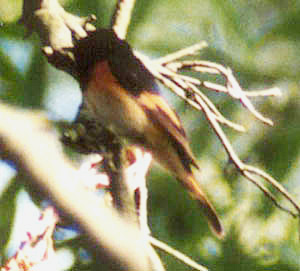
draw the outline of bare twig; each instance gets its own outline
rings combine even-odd
[[[176,60],[186,56],[195,55],[200,50],[208,46],[208,44],[204,41],[203,41],[189,47],[185,48],[173,53],[167,55],[156,60],[155,60],[157,64],[164,65],[168,63],[173,62]]]
[[[288,213],[294,217],[295,219],[297,216],[298,215],[287,208],[279,204],[276,199],[274,195],[263,185],[257,180],[256,180],[252,174],[245,170],[242,173],[247,179],[258,187],[273,203],[275,206],[283,211]],[[293,205],[294,205],[294,202],[291,198],[290,200]],[[286,195],[287,198],[290,198],[290,195]],[[299,211],[297,205],[295,208]],[[285,193],[284,190],[283,193]],[[269,177],[271,178],[270,175]]]
[[[244,127],[242,125],[234,123],[224,117],[218,110],[215,106],[207,97],[207,96],[202,93],[197,87],[192,84],[188,84],[190,89],[197,95],[201,98],[203,102],[205,102],[208,107],[210,110],[214,115],[218,122],[228,126],[229,127],[241,132],[245,132],[246,131]]]
[[[126,188],[130,197],[136,200],[136,207],[133,211],[138,219],[138,223],[141,233],[147,241],[150,233],[150,230],[148,226],[147,213],[147,194],[146,179],[146,175],[149,169],[152,159],[151,154],[144,151],[139,148],[135,147],[127,148],[127,164],[125,161],[123,165],[129,165],[125,168],[122,182],[126,184],[119,186],[124,190]],[[165,270],[163,265],[158,255],[149,242],[146,246],[147,252],[152,270],[161,271]],[[124,185],[126,186],[124,189]]]
[[[219,138],[227,153],[231,160],[242,173],[245,177],[256,185],[278,206],[283,210],[288,210],[284,207],[280,206],[280,204],[275,201],[275,197],[269,192],[267,188],[266,188],[252,177],[251,174],[252,173],[263,178],[264,180],[268,182],[280,192],[297,210],[299,217],[300,211],[300,207],[293,198],[286,190],[283,186],[282,186],[274,179],[269,175],[258,169],[254,167],[244,164],[237,155],[234,150],[230,143],[225,134],[219,125],[216,119],[207,106],[199,97],[198,101],[201,106],[206,117],[216,134]],[[291,215],[296,216],[292,211],[288,211]]]
[[[259,187],[273,202],[278,207],[294,216],[299,216],[300,211],[300,207],[287,191],[277,181],[267,174],[257,168],[244,164],[235,152],[226,136],[220,126],[221,123],[240,131],[244,131],[244,127],[234,123],[224,117],[207,97],[197,88],[200,87],[214,91],[226,93],[234,99],[238,100],[258,119],[267,124],[272,125],[272,121],[258,112],[249,99],[250,97],[269,96],[277,96],[281,94],[277,88],[266,90],[250,92],[242,90],[230,69],[224,67],[218,64],[206,61],[176,61],[185,56],[194,55],[197,51],[206,46],[203,42],[195,45],[163,57],[159,59],[152,61],[137,52],[136,54],[159,80],[192,106],[198,110],[202,111],[223,145],[229,157],[241,173],[249,180]],[[72,57],[65,48],[71,49],[73,45],[71,41],[72,33],[80,37],[84,36],[87,29],[87,25],[90,19],[85,19],[77,20],[78,18],[72,15],[66,14],[62,9],[57,6],[57,0],[48,1],[36,0],[24,0],[25,7],[22,20],[30,31],[36,30],[39,33],[44,45],[44,51],[48,58],[49,62],[75,76]],[[119,0],[111,25],[120,38],[125,38],[135,0]],[[201,82],[199,79],[177,73],[184,69],[223,76],[226,81],[225,86],[205,81]],[[274,187],[296,208],[297,214],[278,204],[276,199],[267,188],[255,179],[254,175],[262,178]],[[26,7],[42,7],[37,10],[26,10]],[[62,42],[58,39],[63,32],[66,39]],[[31,23],[37,19],[37,24]],[[25,2],[33,4],[28,6]]]
[[[182,61],[167,63],[166,67],[167,67],[173,71],[176,72],[180,70],[193,70],[202,73],[207,73],[211,74],[222,75],[222,74],[226,75],[226,68],[225,68],[218,64],[206,61],[197,61]],[[280,89],[276,87],[272,88],[258,91],[247,91],[243,90],[244,94],[248,97],[261,97],[269,96],[267,97],[273,96],[277,97],[281,95]],[[201,83],[205,87],[213,91],[228,93],[228,87],[224,86],[210,82],[205,81]],[[161,59],[157,59],[156,62],[157,62]],[[219,71],[223,71],[223,73]]]
[[[148,236],[149,240],[152,245],[173,256],[184,263],[193,268],[200,271],[207,271],[209,270],[205,267],[197,263],[190,258],[179,251],[171,247],[155,238],[151,236]]]
[[[275,205],[282,210],[286,211],[294,217],[300,215],[300,207],[286,189],[273,178],[261,170],[243,163],[235,152],[225,134],[218,123],[221,123],[240,131],[245,131],[244,127],[238,124],[233,123],[222,116],[211,101],[197,88],[201,86],[214,91],[226,93],[235,99],[238,99],[256,118],[267,124],[272,125],[273,123],[271,120],[261,115],[254,107],[248,97],[271,96],[278,96],[281,94],[279,89],[275,88],[259,91],[243,91],[232,73],[230,69],[224,67],[218,64],[206,61],[176,61],[172,62],[172,60],[178,60],[178,56],[182,57],[193,53],[193,46],[152,61],[137,52],[137,55],[160,81],[195,108],[202,111],[210,124],[219,138],[230,158],[238,169],[248,180],[252,182],[262,190],[266,196],[270,198]],[[201,82],[197,79],[191,80],[191,77],[179,75],[177,72],[183,69],[189,69],[203,73],[204,72],[223,76],[227,82],[225,86],[206,81]],[[253,174],[262,178],[269,183],[285,197],[297,210],[297,214],[279,204],[273,194],[263,185],[254,178]]]
[[[248,97],[261,97],[272,96],[277,97],[282,95],[282,94],[279,88],[275,87],[270,89],[255,91],[244,91],[244,92],[247,96]]]
[[[226,118],[219,112],[215,106],[194,84],[201,85],[201,83],[198,79],[190,80],[190,77],[186,76],[177,76],[177,73],[168,71],[165,67],[158,65],[156,60],[152,61],[145,56],[135,51],[136,54],[144,63],[153,74],[159,80],[165,85],[173,91],[181,98],[189,104],[196,109],[202,111],[201,106],[190,97],[190,95],[193,96],[193,93],[200,95],[205,101],[210,108],[215,114],[216,119],[221,123],[230,127],[238,131],[243,132],[246,130],[242,125],[234,123]],[[184,82],[185,78],[189,78],[188,82]]]
[[[178,69],[189,68],[196,71],[207,72],[215,74],[220,74],[226,79],[227,83],[226,87],[221,88],[223,91],[228,93],[229,95],[235,99],[239,99],[244,106],[258,119],[267,124],[273,125],[273,122],[269,119],[263,116],[256,110],[249,99],[247,95],[250,92],[244,92],[233,75],[231,70],[222,66],[222,65],[214,63],[207,61],[186,61],[182,62],[177,62],[175,66],[172,62],[170,65],[174,71],[174,67]],[[264,96],[267,94],[275,96],[280,94],[279,90],[275,88],[264,92]],[[211,85],[210,89],[216,88],[216,85]]]
[[[120,39],[125,39],[130,21],[132,12],[135,2],[135,0],[118,0],[118,2],[113,15],[111,22],[111,26]]]
[[[279,182],[278,182],[271,176],[265,172],[255,167],[248,165],[244,165],[244,170],[247,174],[252,173],[256,175],[261,177],[266,180],[290,202],[295,208],[298,212],[299,214],[300,212],[300,208],[299,206],[293,198]],[[295,217],[298,215],[294,214],[294,218]],[[293,214],[292,212],[289,213]],[[287,208],[282,208],[285,209]]]

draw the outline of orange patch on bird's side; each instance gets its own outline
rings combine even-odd
[[[144,105],[148,108],[152,110],[158,110],[162,112],[167,115],[174,124],[180,129],[182,129],[181,123],[179,119],[176,114],[169,106],[159,94],[152,94],[154,93],[144,91],[139,97],[138,99],[140,103]]]
[[[104,89],[99,86],[105,87],[103,88],[106,89],[109,84],[117,84],[117,80],[116,79],[111,72],[109,65],[107,61],[103,61],[96,64],[93,69],[91,77],[93,78],[94,82],[98,87],[97,90]]]
[[[86,93],[87,96],[89,96],[89,101],[97,107],[101,106],[103,109],[108,108],[108,110],[111,105],[111,110],[116,109],[115,107],[121,106],[125,101],[130,102],[128,99],[126,90],[121,87],[117,79],[111,72],[109,64],[107,61],[103,61],[96,64],[93,68],[91,75],[91,79],[88,86],[88,90]],[[101,104],[104,103],[104,105]]]
[[[90,108],[95,112],[99,111],[99,107],[103,108],[102,103],[106,103],[106,107],[110,105],[110,102],[114,96],[117,96],[119,91],[117,81],[115,77],[112,74],[110,70],[109,65],[107,61],[103,61],[95,64],[92,69],[90,73],[90,79],[86,90],[84,93],[85,98],[85,102],[88,106]]]

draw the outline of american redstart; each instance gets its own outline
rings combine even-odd
[[[159,89],[154,77],[141,61],[135,56],[130,46],[125,40],[119,39],[112,29],[99,29],[77,42],[74,49],[74,53],[80,82],[83,93],[83,101],[81,109],[94,121],[100,124],[110,131],[124,142],[139,146],[150,152],[156,161],[175,176],[198,202],[202,210],[207,217],[210,225],[214,232],[220,237],[224,235],[224,231],[214,208],[208,200],[194,176],[192,168],[199,169],[191,150],[183,127],[177,115],[160,94]]]

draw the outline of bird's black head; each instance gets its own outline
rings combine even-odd
[[[126,41],[119,38],[112,29],[99,28],[94,32],[90,33],[87,37],[76,42],[74,50],[75,61],[77,67],[77,71],[82,90],[84,90],[89,79],[90,73],[96,63],[107,60],[112,73],[122,86],[131,91],[131,95],[138,95],[143,90],[148,89],[146,90],[157,92],[158,88],[156,84],[153,76],[140,60],[136,58],[131,47]]]
[[[112,30],[100,28],[90,34],[86,37],[75,42],[74,51],[73,49],[76,64],[76,68],[81,85],[84,85],[88,79],[90,71],[98,61],[103,61],[108,59],[108,54],[111,40],[117,38],[115,34]]]

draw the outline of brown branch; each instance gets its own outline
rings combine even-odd
[[[87,240],[90,244],[89,247],[96,257],[104,260],[115,268],[119,265],[119,270],[149,270],[148,256],[145,251],[147,242],[140,232],[133,226],[119,217],[112,209],[105,206],[101,200],[92,193],[84,188],[78,178],[79,174],[70,164],[65,157],[50,125],[45,118],[36,112],[31,112],[16,110],[4,105],[0,104],[0,113],[1,117],[0,128],[0,148],[2,157],[14,161],[21,172],[25,172],[29,180],[37,186],[72,220],[79,224],[84,233],[88,237]]]

